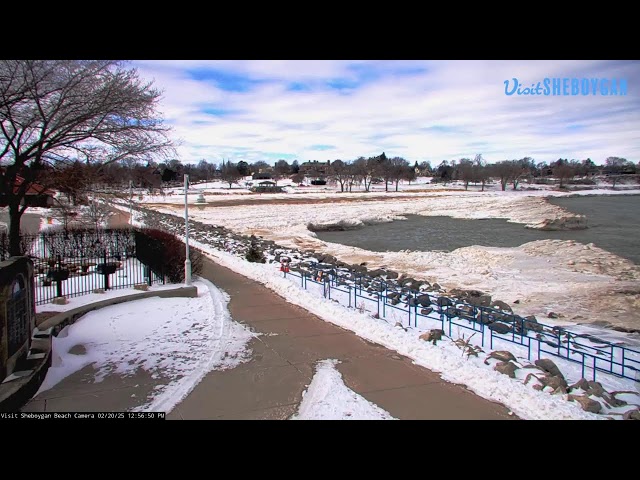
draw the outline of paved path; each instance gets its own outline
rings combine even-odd
[[[292,305],[267,288],[207,259],[204,264],[203,276],[228,293],[232,318],[263,334],[253,339],[249,346],[253,352],[251,360],[233,369],[210,372],[181,403],[167,416],[171,419],[286,419],[296,413],[304,391],[313,378],[315,362],[326,359],[339,359],[337,367],[348,387],[399,419],[513,419],[505,407],[481,398],[462,387],[443,381],[438,374],[413,364],[411,360],[391,350],[367,341],[348,331],[322,320],[299,307]],[[126,379],[112,373],[99,383],[94,382],[96,372],[92,366],[87,366],[31,400],[22,411],[58,412],[79,411],[124,411],[145,403],[155,387],[167,383],[162,377],[154,378],[143,370]]]
[[[482,398],[457,385],[443,381],[436,373],[413,364],[411,360],[389,349],[369,342],[348,331],[322,320],[299,307],[291,304],[267,288],[211,261],[206,259],[202,275],[231,296],[229,307],[232,318],[263,334],[252,341],[250,347],[253,352],[251,360],[233,369],[209,373],[196,387],[167,417],[173,419],[286,419],[296,412],[304,391],[313,378],[315,362],[325,359],[339,359],[337,367],[348,387],[399,419],[512,419],[505,407]]]

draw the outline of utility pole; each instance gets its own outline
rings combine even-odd
[[[186,254],[185,267],[185,285],[191,285],[191,263],[189,253],[189,234],[188,211],[188,196],[187,196],[189,180],[189,177],[186,173],[184,176],[184,187],[185,209],[185,245],[186,249],[185,254]]]

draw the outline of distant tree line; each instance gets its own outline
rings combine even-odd
[[[360,157],[354,160],[334,160],[326,163],[309,162],[302,171],[297,159],[290,164],[282,158],[271,165],[264,161],[249,162],[241,161],[236,163],[225,160],[218,164],[203,159],[196,163],[184,164],[176,159],[158,163],[151,161],[143,162],[135,158],[127,158],[107,164],[96,165],[79,161],[43,166],[40,175],[46,185],[59,190],[69,198],[70,203],[75,204],[90,192],[126,189],[130,187],[137,189],[146,189],[150,193],[160,192],[164,186],[181,185],[184,174],[188,174],[191,183],[218,181],[228,183],[230,188],[246,176],[262,174],[276,182],[287,177],[297,184],[308,178],[320,181],[331,181],[339,185],[341,192],[352,192],[355,188],[370,191],[373,184],[385,184],[385,191],[393,190],[398,191],[400,182],[412,182],[418,177],[432,177],[432,182],[446,184],[453,181],[462,181],[466,190],[470,184],[479,186],[483,192],[489,181],[498,182],[502,190],[517,189],[521,183],[558,183],[561,188],[570,183],[594,183],[592,177],[600,175],[614,187],[627,177],[640,178],[640,165],[619,157],[608,157],[603,166],[598,166],[590,159],[580,161],[560,158],[552,163],[536,162],[531,157],[487,163],[479,153],[472,159],[444,160],[434,169],[429,162],[416,162],[412,165],[402,157],[388,157],[384,153],[370,157]],[[314,164],[323,165],[322,171],[314,171]]]

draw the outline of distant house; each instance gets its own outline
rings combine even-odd
[[[254,186],[249,190],[255,193],[284,193],[282,186],[277,186],[275,182],[268,180],[259,182],[257,186]]]
[[[299,168],[299,173],[305,176],[312,177],[316,177],[327,176],[330,172],[330,161],[322,162],[317,161],[308,161],[301,164]]]
[[[28,188],[21,204],[33,207],[43,207],[47,208],[52,206],[54,203],[54,198],[55,192],[37,183],[32,183]],[[15,195],[24,181],[24,178],[18,175],[15,182],[13,189]],[[6,195],[0,194],[0,207],[4,207],[8,206]]]
[[[254,180],[270,180],[274,177],[273,176],[270,172],[260,172],[252,174],[252,178]]]

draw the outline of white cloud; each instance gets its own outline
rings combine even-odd
[[[184,139],[178,153],[184,162],[195,162],[202,158],[218,161],[222,158],[255,160],[278,154],[291,154],[300,159],[348,159],[380,153],[403,156],[411,161],[452,159],[482,153],[490,161],[531,156],[538,161],[550,161],[562,157],[583,159],[589,157],[600,163],[611,154],[640,161],[640,99],[633,88],[640,79],[640,63],[609,61],[384,61],[377,62],[327,61],[244,61],[199,61],[135,62],[142,76],[153,80],[165,93],[161,109],[175,129],[176,138]],[[515,77],[527,86],[546,77],[628,78],[628,95],[616,97],[505,96],[503,81]],[[224,72],[227,85],[242,78],[249,82],[243,91],[224,90],[212,80],[215,74],[194,77],[188,73],[194,70]],[[337,79],[353,87],[340,90],[328,85]],[[320,151],[311,149],[316,144],[333,145],[335,149]],[[219,116],[203,112],[206,108],[229,112]],[[293,81],[309,87],[303,90],[290,90]]]

